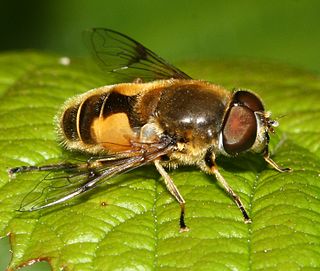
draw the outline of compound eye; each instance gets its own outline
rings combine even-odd
[[[253,111],[264,111],[264,107],[260,99],[254,94],[247,91],[241,90],[239,91],[237,91],[234,95],[233,101],[236,103],[238,103],[245,106],[249,108]]]
[[[229,154],[236,154],[243,151],[250,149],[254,143],[256,138],[257,131],[257,127],[256,118],[252,110],[247,107],[243,106],[233,106],[229,111],[223,129],[223,140],[224,150]]]

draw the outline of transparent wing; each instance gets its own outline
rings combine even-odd
[[[81,193],[80,189],[93,179],[90,177],[89,172],[81,172],[75,169],[70,170],[66,168],[66,170],[57,171],[54,169],[49,171],[46,175],[23,199],[20,206],[19,211],[32,211],[48,207],[65,201],[69,198],[76,197],[75,193]]]
[[[151,81],[159,79],[168,79],[172,78],[179,79],[191,79],[191,77],[175,67],[138,42],[125,35],[110,29],[99,28],[95,28],[84,32],[85,42],[91,51],[94,57],[103,70],[110,72],[118,79],[124,82],[131,82],[137,79],[141,79],[143,81]]]
[[[66,201],[83,194],[106,182],[110,178],[146,164],[156,159],[161,156],[169,153],[172,148],[172,144],[164,142],[160,144],[146,144],[140,145],[140,149],[136,151],[129,151],[125,152],[89,160],[87,163],[79,164],[66,163],[64,164],[48,165],[40,167],[27,167],[11,169],[11,172],[42,171],[47,171],[48,173],[25,197],[22,202],[19,211],[33,211],[49,207]]]

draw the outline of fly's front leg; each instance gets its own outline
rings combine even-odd
[[[186,225],[184,221],[185,211],[185,201],[180,193],[178,189],[171,178],[162,166],[159,161],[160,160],[155,160],[154,163],[157,169],[160,174],[164,179],[166,186],[169,191],[175,198],[179,203],[180,205],[181,210],[180,215],[180,232],[184,232],[189,231],[189,229]]]
[[[215,163],[213,154],[211,154],[206,156],[206,166],[207,166],[210,173],[214,174],[216,178],[218,181],[233,199],[236,204],[242,213],[242,214],[244,218],[244,222],[247,224],[252,222],[240,198],[233,190],[218,170],[217,166]]]
[[[293,170],[290,168],[284,168],[280,167],[277,163],[270,158],[270,154],[267,146],[264,152],[264,158],[266,162],[279,172],[283,173],[284,172],[290,172]]]

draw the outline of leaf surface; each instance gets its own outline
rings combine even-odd
[[[25,195],[44,177],[44,173],[21,174],[10,180],[6,170],[11,167],[22,165],[38,165],[58,162],[80,157],[86,159],[83,155],[66,152],[57,142],[53,118],[65,100],[74,95],[109,83],[82,61],[72,60],[70,65],[62,65],[58,56],[29,52],[0,54],[0,165],[0,235],[9,234],[13,251],[9,269],[13,270],[36,261],[48,261],[54,270],[196,270],[315,270],[320,268],[320,160],[320,93],[320,81],[318,76],[301,70],[275,64],[248,61],[194,62],[183,65],[187,73],[196,78],[209,80],[231,89],[235,87],[250,89],[259,94],[275,118],[279,117],[280,126],[271,140],[272,157],[280,165],[292,167],[294,172],[281,174],[269,168],[259,156],[247,155],[232,159],[221,158],[217,161],[222,173],[232,187],[241,197],[253,220],[253,224],[244,224],[241,214],[233,202],[213,178],[191,167],[169,171],[186,202],[186,222],[191,231],[181,234],[178,227],[179,206],[166,190],[162,180],[150,165],[112,179],[105,185],[84,196],[61,206],[30,213],[20,213],[16,211]]]

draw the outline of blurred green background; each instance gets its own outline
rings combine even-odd
[[[176,61],[183,59],[203,59],[222,57],[245,57],[262,59],[273,59],[314,70],[320,71],[319,53],[320,43],[320,0],[282,0],[238,1],[234,0],[180,1],[167,0],[155,1],[148,0],[132,1],[126,0],[108,1],[61,0],[49,1],[5,1],[1,0],[0,23],[1,35],[0,50],[24,49],[28,48],[52,51],[71,56],[81,56],[87,54],[81,38],[81,32],[85,29],[93,27],[106,27],[114,29],[133,37],[169,60]]]
[[[274,0],[248,1],[230,0],[224,1],[202,0],[192,1],[170,0],[153,1],[149,0],[131,1],[127,0],[107,1],[61,0],[49,1],[5,1],[1,0],[0,13],[0,51],[28,49],[34,49],[56,53],[67,56],[87,56],[88,52],[82,42],[81,34],[84,29],[95,27],[105,27],[117,30],[131,36],[171,62],[175,63],[182,60],[203,59],[245,58],[263,60],[272,60],[319,72],[320,68],[320,0],[284,0],[280,1]],[[9,244],[7,238],[0,240],[0,270],[4,270],[9,260]],[[38,266],[30,267],[20,270],[50,270],[45,263]]]

